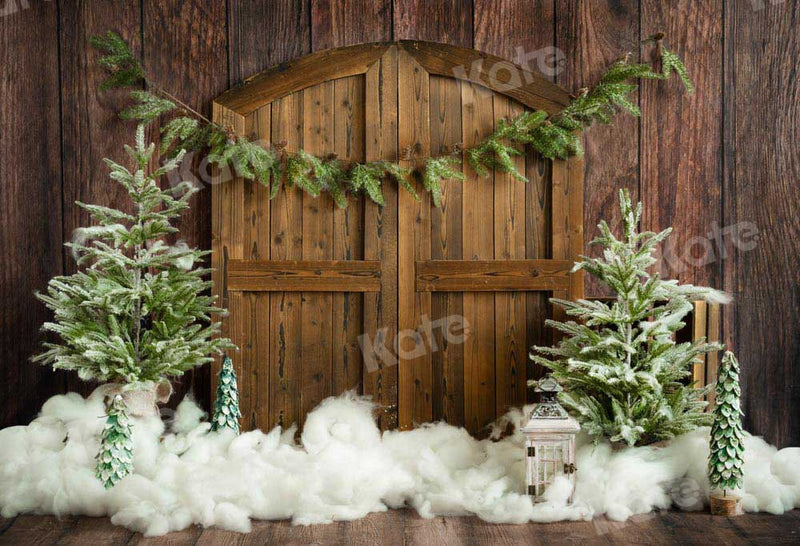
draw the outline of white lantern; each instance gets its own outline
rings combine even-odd
[[[526,461],[527,491],[537,503],[544,500],[544,493],[558,476],[565,476],[569,481],[574,492],[575,484],[575,435],[581,428],[576,420],[570,417],[566,411],[557,401],[557,393],[563,389],[551,376],[538,382],[535,391],[541,393],[541,402],[535,406],[527,423],[521,430],[526,435]],[[571,503],[572,492],[569,500]]]

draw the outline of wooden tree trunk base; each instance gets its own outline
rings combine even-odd
[[[710,500],[711,514],[715,515],[731,517],[741,515],[743,514],[741,499],[742,498],[731,494],[726,496],[720,495],[711,495]]]

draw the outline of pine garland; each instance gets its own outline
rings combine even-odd
[[[347,205],[349,195],[363,194],[379,205],[385,204],[381,188],[385,179],[393,180],[419,199],[407,177],[410,171],[382,162],[345,164],[333,156],[319,159],[303,151],[291,153],[273,147],[268,148],[233,134],[233,130],[212,122],[168,93],[148,78],[141,64],[119,35],[109,31],[106,35],[92,37],[91,44],[104,53],[98,62],[110,75],[100,85],[101,89],[146,85],[149,91],[136,90],[130,94],[136,103],[122,112],[122,118],[147,123],[176,110],[181,113],[161,129],[164,138],[162,152],[173,158],[181,151],[192,152],[209,151],[208,161],[221,167],[232,165],[237,176],[269,186],[271,198],[276,195],[283,179],[288,187],[295,186],[313,196],[328,192],[340,208]],[[595,87],[581,90],[561,112],[551,115],[544,111],[525,111],[515,118],[498,121],[496,130],[475,147],[463,150],[464,155],[478,174],[485,177],[493,170],[510,173],[518,180],[527,182],[527,178],[517,170],[514,158],[522,154],[521,147],[528,146],[547,159],[563,159],[582,154],[581,134],[594,123],[608,124],[619,111],[639,117],[640,112],[632,97],[638,86],[631,80],[646,79],[668,79],[675,72],[689,93],[694,91],[683,62],[677,55],[663,47],[663,35],[658,33],[644,42],[655,45],[662,69],[657,71],[647,64],[630,64],[629,55],[611,64]],[[437,207],[441,205],[442,183],[447,180],[464,180],[459,158],[443,156],[415,159],[421,163],[420,173],[425,190],[430,192]]]
[[[233,430],[238,436],[239,432],[239,420],[242,416],[239,406],[239,397],[235,371],[231,359],[226,356],[223,361],[219,376],[219,380],[211,426],[211,430],[218,431],[227,428]]]
[[[102,435],[100,450],[96,456],[97,464],[95,475],[103,484],[106,490],[112,487],[133,471],[133,446],[131,425],[122,396],[118,394],[113,399],[111,404],[107,410],[107,419]]]
[[[739,364],[733,353],[728,351],[723,355],[716,387],[716,399],[714,411],[714,420],[710,435],[710,451],[708,465],[708,475],[711,486],[722,491],[725,496],[728,490],[734,490],[742,487],[744,458],[743,430],[741,420],[742,412],[740,407]]]
[[[623,225],[623,237],[617,240],[604,220],[599,224],[600,236],[591,243],[602,246],[603,252],[599,258],[583,257],[573,270],[584,270],[615,291],[616,299],[609,303],[601,301],[551,299],[553,303],[563,307],[568,315],[580,320],[563,322],[549,320],[545,323],[566,335],[556,347],[534,347],[531,357],[535,362],[551,370],[553,376],[565,389],[560,398],[565,407],[575,413],[584,430],[597,438],[606,437],[613,441],[624,441],[630,445],[645,444],[673,437],[710,423],[710,414],[703,412],[705,389],[684,384],[692,365],[705,353],[720,350],[722,346],[702,339],[692,343],[675,343],[674,334],[684,326],[683,319],[692,308],[694,299],[727,302],[727,296],[719,291],[660,279],[658,274],[651,275],[648,270],[655,262],[656,246],[669,236],[671,229],[657,233],[636,231],[642,212],[641,203],[634,209],[627,191],[619,191]]]

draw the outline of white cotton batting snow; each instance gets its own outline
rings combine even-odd
[[[463,429],[436,422],[410,431],[379,433],[372,416],[373,406],[368,400],[348,394],[326,400],[308,416],[299,444],[294,441],[295,430],[250,431],[237,437],[230,433],[211,433],[202,411],[188,398],[181,403],[168,431],[159,419],[134,420],[135,472],[107,492],[94,476],[95,456],[105,418],[101,400],[72,394],[51,397],[31,424],[0,430],[0,513],[7,518],[25,512],[62,515],[111,516],[112,522],[153,537],[196,524],[248,532],[251,519],[290,519],[298,525],[357,519],[371,512],[411,505],[422,516],[475,514],[486,521],[519,523],[587,519],[603,515],[615,520],[672,506],[687,510],[702,509],[708,493],[706,470],[708,428],[675,439],[664,446],[614,450],[604,442],[594,447],[586,438],[579,438],[577,486],[573,505],[566,505],[570,486],[564,481],[552,485],[545,503],[535,504],[524,493],[524,440],[519,432],[498,441],[474,439]],[[775,449],[757,437],[747,436],[743,509],[779,513],[800,506],[800,448]],[[510,412],[498,426],[522,421],[523,410]]]

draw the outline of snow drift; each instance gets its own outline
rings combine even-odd
[[[373,419],[373,404],[350,393],[323,401],[308,417],[298,444],[295,440],[295,429],[247,432],[237,437],[228,431],[213,433],[197,405],[188,397],[180,405],[167,430],[159,418],[134,420],[134,473],[107,492],[94,475],[95,459],[105,418],[102,400],[73,393],[50,398],[32,424],[0,430],[0,513],[7,518],[24,512],[61,515],[110,516],[113,522],[153,537],[197,524],[244,532],[250,530],[250,519],[291,519],[297,525],[356,519],[371,512],[411,505],[421,516],[474,514],[490,522],[540,522],[591,518],[604,514],[615,521],[669,506],[690,510],[702,509],[707,497],[706,461],[708,429],[697,430],[659,447],[628,448],[616,451],[604,442],[595,446],[586,438],[579,438],[577,486],[574,503],[567,507],[564,482],[551,487],[547,503],[534,504],[524,493],[524,463],[523,436],[517,431],[525,412],[513,410],[498,423],[497,431],[512,422],[515,433],[502,439],[475,440],[463,429],[438,422],[410,431],[380,433]],[[800,506],[800,448],[776,449],[757,437],[747,436],[743,505],[745,510],[778,513]]]

